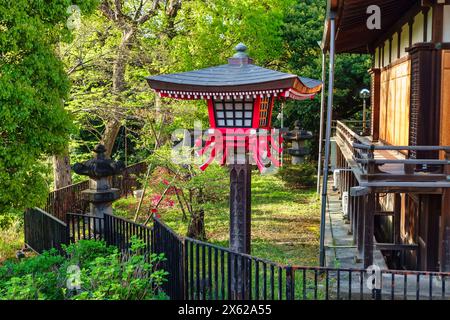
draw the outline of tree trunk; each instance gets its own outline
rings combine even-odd
[[[205,210],[201,209],[192,213],[190,223],[189,223],[187,236],[191,238],[204,241],[206,240],[206,236],[204,220],[204,211]]]
[[[121,127],[120,122],[114,119],[111,119],[106,122],[105,129],[102,139],[102,143],[105,147],[106,148],[106,152],[105,153],[107,157],[111,157],[112,152],[116,139]]]
[[[61,155],[55,155],[52,157],[53,165],[54,187],[56,189],[62,188],[72,184],[70,158],[68,153],[68,149]]]
[[[112,77],[114,99],[117,109],[121,104],[121,95],[125,88],[125,71],[128,60],[129,49],[128,47],[135,32],[135,28],[130,28],[123,31],[123,36],[117,51],[117,56],[113,68],[113,79]],[[106,148],[106,154],[109,158],[111,156],[113,147],[121,126],[120,122],[117,117],[113,116],[106,121],[105,130],[103,134],[102,141]]]

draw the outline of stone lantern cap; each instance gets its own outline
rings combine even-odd
[[[96,154],[94,158],[86,161],[82,163],[77,163],[73,166],[73,170],[78,174],[88,176],[92,179],[97,180],[103,178],[108,177],[119,174],[125,169],[125,164],[121,161],[114,161],[107,158],[105,153],[106,149],[104,145],[98,144],[93,150]]]
[[[290,141],[297,141],[297,142],[305,140],[309,140],[313,138],[313,136],[311,132],[305,130],[300,128],[300,122],[301,121],[297,120],[294,123],[294,129],[285,133],[284,138],[285,140]]]

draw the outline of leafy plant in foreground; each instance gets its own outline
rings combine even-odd
[[[59,300],[66,299],[85,300],[96,299],[119,300],[166,299],[167,297],[160,287],[166,279],[167,272],[159,269],[160,262],[164,260],[164,255],[146,255],[146,244],[135,237],[131,241],[130,250],[126,253],[120,253],[117,248],[108,246],[103,241],[83,240],[65,247],[65,256],[60,255],[57,251],[53,249],[40,255],[25,259],[19,262],[6,262],[0,269],[0,300],[24,299],[31,300],[41,299],[46,300]],[[77,290],[67,289],[67,281],[70,275],[68,269],[76,265],[79,271],[80,286]]]

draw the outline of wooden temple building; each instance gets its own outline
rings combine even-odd
[[[343,121],[336,121],[337,168],[342,169],[340,191],[349,193],[348,208],[349,227],[365,267],[373,263],[373,249],[381,250],[390,268],[450,272],[450,49],[450,0],[329,0],[322,48],[331,55],[347,53],[370,54],[373,58],[373,65],[369,72],[371,76],[371,133],[367,136],[358,135]],[[367,21],[375,11],[367,11],[372,4],[380,8],[381,28],[368,29]]]

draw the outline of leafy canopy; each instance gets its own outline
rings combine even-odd
[[[48,189],[43,176],[46,169],[40,160],[44,156],[60,152],[67,141],[72,123],[64,108],[64,101],[69,90],[69,81],[62,65],[55,53],[55,44],[61,41],[71,41],[71,32],[65,25],[70,14],[67,10],[72,5],[78,5],[83,12],[92,11],[98,3],[94,0],[57,0],[53,1],[35,0],[2,0],[0,6],[0,181],[0,215],[21,211],[25,207],[37,205],[45,198]]]

